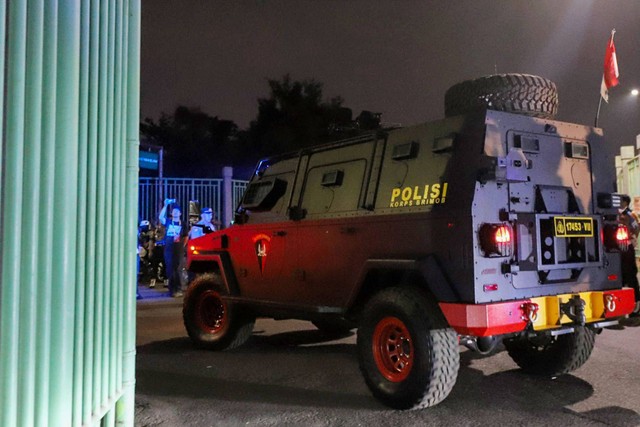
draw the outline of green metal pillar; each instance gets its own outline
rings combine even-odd
[[[6,98],[12,102],[4,102],[5,120],[3,131],[3,140],[2,193],[0,197],[3,204],[0,230],[13,230],[9,233],[5,232],[0,236],[2,240],[0,305],[0,425],[12,425],[17,422],[18,388],[18,377],[13,373],[19,370],[20,300],[21,264],[20,260],[22,239],[16,230],[21,230],[22,202],[22,187],[24,155],[24,120],[26,76],[26,4],[16,3],[9,4],[8,23],[6,30],[7,50],[5,59],[6,67]]]
[[[43,43],[44,1],[33,1],[27,12],[27,21],[29,28],[33,28],[27,40],[27,48],[26,79],[29,83],[26,88],[25,97],[25,123],[40,123],[42,118]],[[32,338],[38,334],[36,315],[36,301],[33,297],[36,293],[38,279],[37,274],[39,262],[38,254],[33,252],[33,245],[23,244],[21,254],[24,272],[20,285],[20,306],[30,308],[21,310],[19,320],[22,331],[19,338],[23,365],[26,371],[35,372],[36,356],[36,341]],[[25,160],[23,199],[23,212],[38,213],[40,187],[39,174],[41,162],[41,149],[42,129],[38,126],[25,126]],[[20,382],[18,399],[22,402],[18,415],[20,425],[33,425],[35,412],[35,375],[32,375]],[[38,242],[38,231],[39,215],[26,215],[23,222],[23,242]]]
[[[139,96],[130,96],[140,92],[140,45],[141,7],[139,0],[130,0],[128,9],[129,19],[127,26],[127,44],[126,91],[129,95],[123,100],[129,118],[126,123],[125,131],[126,139],[126,168],[125,191],[126,197],[125,212],[137,212],[138,204],[138,165],[139,137],[138,112],[140,108]],[[130,409],[135,407],[135,345],[136,327],[135,304],[137,282],[134,273],[136,269],[135,259],[132,252],[137,243],[136,237],[131,234],[126,234],[128,240],[124,244],[125,252],[124,257],[125,263],[126,281],[124,291],[124,301],[123,332],[124,342],[122,379],[124,387],[123,397],[117,408],[117,422],[121,425],[128,426],[134,424],[134,412]],[[135,217],[131,215],[125,218],[125,230],[137,229],[137,222]]]
[[[0,86],[6,87],[0,106],[0,127],[3,137],[0,153],[0,315],[0,426],[47,426],[134,425],[136,245],[140,29],[140,0],[18,0],[0,3]]]

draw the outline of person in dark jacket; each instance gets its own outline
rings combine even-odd
[[[180,277],[180,264],[184,255],[184,248],[186,243],[187,229],[187,223],[182,221],[181,217],[182,212],[179,206],[175,203],[175,199],[165,199],[163,207],[159,215],[160,223],[165,227],[164,248],[164,257],[166,273],[169,280],[169,294],[173,297],[178,298],[183,296]],[[170,208],[171,217],[167,219],[167,212]]]

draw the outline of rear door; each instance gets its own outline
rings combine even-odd
[[[509,180],[509,195],[510,211],[517,213],[518,259],[519,273],[513,276],[514,288],[525,288],[565,284],[569,285],[588,280],[589,269],[602,266],[602,250],[599,240],[599,231],[602,227],[600,217],[592,215],[592,193],[589,155],[590,147],[586,141],[563,137],[557,134],[538,134],[510,130],[507,134],[508,148],[507,175],[511,169]]]

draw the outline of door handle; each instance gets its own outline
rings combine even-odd
[[[279,237],[283,237],[286,236],[287,232],[283,230],[279,230],[281,231],[275,231],[273,232],[273,236]]]

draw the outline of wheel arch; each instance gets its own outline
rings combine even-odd
[[[349,299],[347,307],[347,317],[353,319],[358,318],[366,302],[376,293],[391,286],[412,286],[422,290],[433,303],[446,302],[458,302],[460,298],[434,256],[428,256],[420,259],[373,259],[366,261],[353,292]]]
[[[225,252],[218,253],[210,254],[204,259],[192,260],[189,266],[189,272],[199,275],[199,274],[212,273],[219,275],[223,285],[229,295],[239,295],[239,286],[234,272],[232,266],[229,254]]]

